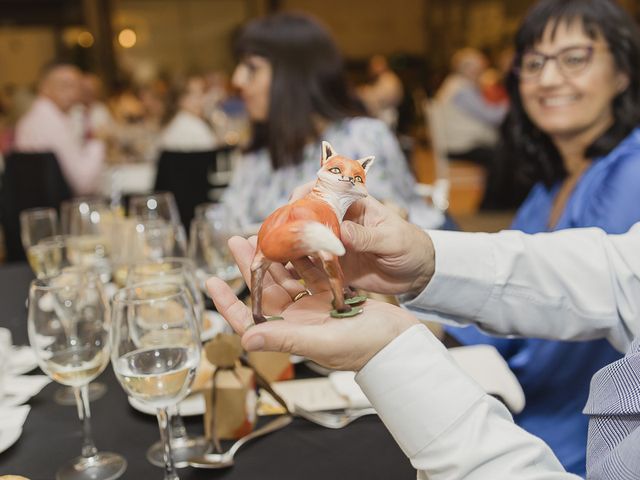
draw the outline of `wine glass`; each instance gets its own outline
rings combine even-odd
[[[185,287],[190,295],[193,302],[198,326],[202,328],[204,319],[204,303],[202,295],[197,286],[192,262],[186,258],[164,258],[164,259],[139,262],[130,267],[127,280],[129,285],[147,282],[163,282],[176,283]],[[178,408],[171,407],[169,411],[171,424],[171,442],[174,464],[179,468],[188,466],[188,459],[202,455],[208,448],[210,443],[205,437],[189,437]],[[147,459],[156,466],[163,466],[163,442],[156,442],[147,450]]]
[[[43,239],[55,236],[58,232],[58,218],[56,210],[52,208],[34,208],[21,211],[19,216],[20,222],[21,240],[26,253],[27,259],[36,277],[43,277],[57,273],[61,266],[62,262],[61,251],[57,248],[55,244],[47,243],[46,245],[41,243]]]
[[[196,266],[196,273],[200,287],[204,292],[206,279],[213,275],[225,280],[236,293],[241,291],[245,286],[240,272],[228,246],[228,240],[233,236],[241,233],[241,228],[233,219],[231,213],[226,206],[219,204],[203,204],[196,207],[196,215],[191,223],[188,255]]]
[[[29,295],[28,330],[30,343],[42,370],[51,378],[57,382],[73,388],[79,416],[83,426],[83,442],[81,455],[62,466],[56,474],[56,480],[104,480],[119,478],[126,469],[126,460],[118,454],[97,451],[91,433],[88,386],[105,368],[109,361],[111,317],[108,302],[103,293],[101,283],[95,274],[83,269],[72,267],[62,270],[58,275],[34,280],[31,285]]]
[[[127,394],[148,405],[156,408],[161,438],[164,448],[164,480],[178,480],[173,458],[167,409],[174,406],[188,395],[200,359],[201,347],[197,322],[192,299],[185,287],[176,283],[154,282],[134,285],[118,291],[113,299],[112,363],[116,376]]]
[[[146,259],[159,259],[167,257],[182,257],[186,256],[187,248],[187,243],[186,234],[184,228],[181,224],[177,225],[162,219],[157,219],[153,220],[138,220],[135,227],[135,234],[133,249],[135,258]]]
[[[164,220],[174,225],[181,225],[180,215],[174,195],[170,192],[157,192],[150,195],[131,196],[129,203],[129,208],[128,212],[130,217],[135,217],[142,220]]]
[[[70,264],[90,267],[98,272],[104,283],[108,282],[111,275],[111,270],[109,258],[110,245],[108,232],[112,223],[113,215],[106,201],[100,198],[76,198],[61,203],[61,215],[63,232],[68,235],[67,240],[67,253]]]

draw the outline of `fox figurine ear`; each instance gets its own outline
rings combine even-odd
[[[333,148],[330,144],[329,142],[323,141],[322,144],[322,148],[321,146],[322,151],[321,166],[331,157],[335,155],[335,152]]]
[[[369,156],[362,159],[356,160],[360,163],[366,174],[367,172],[370,167],[374,162],[375,157],[373,156]]]

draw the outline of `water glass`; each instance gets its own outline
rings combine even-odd
[[[40,368],[54,381],[73,388],[78,412],[83,428],[84,437],[81,455],[61,467],[56,474],[56,480],[102,480],[119,478],[126,469],[126,461],[120,455],[97,451],[91,433],[88,384],[104,370],[109,360],[110,336],[110,314],[109,305],[102,290],[102,284],[94,273],[78,268],[62,269],[59,275],[34,280],[31,285],[29,295],[28,330],[30,344],[36,355]]]
[[[133,285],[117,292],[113,301],[113,330],[111,359],[116,376],[127,394],[152,407],[156,408],[161,437],[164,447],[164,480],[178,480],[172,454],[168,410],[188,395],[200,360],[201,346],[196,316],[191,296],[184,286],[176,283],[155,282]]]

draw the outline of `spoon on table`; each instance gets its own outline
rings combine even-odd
[[[201,456],[191,458],[188,462],[191,467],[202,468],[216,469],[230,467],[234,465],[234,456],[239,449],[248,441],[278,430],[286,426],[291,423],[292,417],[288,415],[283,415],[263,426],[246,435],[235,442],[230,449],[222,453],[207,453]]]

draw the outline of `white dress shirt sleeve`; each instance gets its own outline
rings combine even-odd
[[[606,338],[618,349],[625,352],[635,335],[640,334],[640,224],[636,224],[627,234],[608,236],[600,229],[574,229],[546,234],[528,235],[514,231],[506,231],[495,234],[468,234],[438,231],[429,232],[435,247],[435,274],[426,288],[414,299],[402,299],[405,306],[424,319],[477,323],[483,329],[491,333],[564,340]]]
[[[559,462],[544,442],[515,425],[507,409],[499,402],[487,394],[459,369],[440,342],[422,325],[416,325],[405,331],[374,356],[356,376],[356,380],[393,436],[418,472],[418,479],[441,480],[450,479],[483,480],[517,479],[522,480],[555,480],[580,478],[565,472]]]

